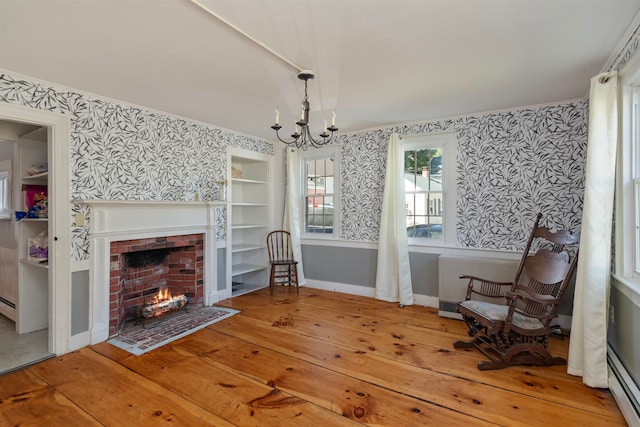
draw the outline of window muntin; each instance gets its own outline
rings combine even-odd
[[[336,191],[337,187],[336,164],[336,158],[333,152],[328,152],[318,149],[315,153],[302,156],[303,173],[304,211],[304,233],[308,236],[333,236],[337,213],[336,204],[337,198]]]

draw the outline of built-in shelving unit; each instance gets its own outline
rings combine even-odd
[[[228,231],[228,252],[230,272],[227,276],[232,290],[232,296],[236,296],[268,286],[266,238],[269,226],[269,161],[257,155],[249,157],[230,155],[230,185],[229,192],[230,200],[229,211],[230,225]]]

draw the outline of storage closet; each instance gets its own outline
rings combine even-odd
[[[18,176],[21,178],[14,183],[14,206],[16,211],[26,213],[25,217],[17,221],[18,249],[19,266],[18,271],[18,297],[16,327],[20,334],[47,328],[49,316],[48,305],[50,276],[49,267],[49,254],[50,218],[48,206],[49,184],[47,128],[41,127],[21,137],[18,143]]]

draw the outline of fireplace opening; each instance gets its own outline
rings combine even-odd
[[[134,252],[124,253],[124,259],[127,266],[133,268],[138,268],[143,267],[147,265],[151,265],[162,264],[170,253],[170,249],[157,249],[153,250],[147,250]]]
[[[127,322],[159,317],[187,306],[194,307],[202,306],[204,281],[203,272],[204,255],[202,234],[188,235],[111,242],[110,320],[109,325],[109,336],[115,336]]]

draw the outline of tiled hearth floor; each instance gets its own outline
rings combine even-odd
[[[133,354],[139,355],[173,341],[226,318],[239,312],[229,308],[212,306],[208,307],[189,308],[164,315],[158,319],[148,320],[143,324],[138,322],[131,322],[125,325],[120,334],[112,338],[108,342]]]

